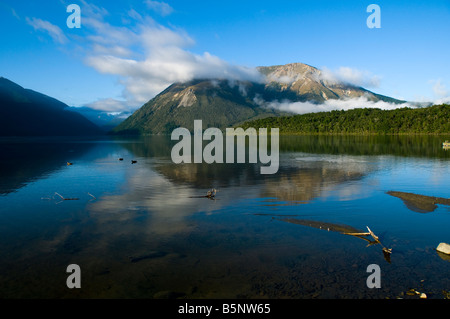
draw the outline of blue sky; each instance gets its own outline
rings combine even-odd
[[[151,0],[127,0],[119,1],[61,0],[23,1],[1,0],[0,5],[0,75],[21,85],[55,97],[70,105],[79,106],[86,105],[110,111],[134,110],[174,81],[190,79],[194,77],[225,75],[235,79],[253,78],[252,67],[301,62],[339,74],[343,72],[374,92],[411,101],[442,101],[450,97],[450,1],[334,1],[262,0],[258,1],[236,0],[221,1]],[[81,6],[81,29],[67,28],[67,6],[73,3]],[[381,29],[368,29],[366,22],[370,14],[365,10],[373,2],[381,7]]]

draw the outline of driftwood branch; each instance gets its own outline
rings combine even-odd
[[[361,237],[371,236],[375,241],[376,242],[381,244],[381,243],[378,236],[375,235],[372,230],[368,227],[367,228],[369,232],[367,233],[343,233],[343,234],[352,236]]]
[[[369,232],[367,233],[343,233],[343,234],[357,237],[365,240],[369,242],[369,246],[376,244],[380,244],[382,246],[382,250],[386,260],[390,263],[390,256],[392,253],[392,249],[389,249],[384,246],[381,242],[378,236],[368,227],[367,228]],[[373,240],[366,238],[364,238],[368,236],[372,236]]]
[[[60,200],[67,201],[72,201],[79,200],[79,198],[65,198],[61,195],[59,193],[55,192],[55,195],[57,195],[62,199]]]
[[[372,234],[368,233],[342,233],[345,235],[358,236],[356,237],[363,236],[369,236]]]
[[[379,241],[379,237],[374,234],[370,229],[368,226],[367,229],[368,229],[370,234],[375,240],[376,241],[380,243],[381,245],[381,242]]]

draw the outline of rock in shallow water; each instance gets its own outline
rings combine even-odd
[[[445,254],[450,255],[450,245],[445,243],[442,243],[438,246],[437,251]]]

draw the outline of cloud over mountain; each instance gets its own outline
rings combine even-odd
[[[334,71],[329,69],[325,67],[322,69],[321,78],[322,80],[333,83],[337,83],[342,82],[357,86],[368,88],[378,88],[380,84],[380,77],[372,74],[370,72],[349,67],[341,67]]]
[[[296,113],[311,110],[348,109],[354,106],[387,108],[391,106],[379,104],[371,98],[346,95],[349,90],[347,86],[374,88],[380,85],[380,77],[367,71],[348,67],[341,67],[334,70],[325,67],[320,70],[305,66],[305,72],[298,72],[295,68],[269,73],[261,73],[261,69],[232,64],[209,52],[195,53],[190,50],[196,43],[185,30],[172,26],[164,26],[148,15],[133,9],[123,12],[122,19],[113,23],[107,18],[111,15],[106,9],[81,0],[82,20],[82,27],[77,36],[77,42],[83,53],[85,63],[100,73],[114,76],[123,88],[121,96],[113,98],[109,97],[92,102],[87,106],[100,110],[112,112],[129,112],[137,109],[174,83],[184,83],[197,79],[214,80],[228,80],[230,85],[237,84],[242,95],[246,97],[247,89],[243,82],[265,83],[276,82],[275,87],[279,85],[294,88],[300,92],[304,92],[307,100],[307,93],[314,91],[311,85],[318,87],[324,101],[280,101],[274,100],[258,101],[260,105],[280,110],[289,110]],[[49,22],[34,18],[27,21],[37,30],[44,31],[51,35],[55,42],[63,44],[74,38],[65,35],[61,29]],[[162,16],[168,16],[175,10],[165,2],[148,0],[144,2],[146,7]],[[436,83],[436,89],[441,92],[443,88]],[[397,103],[391,107],[398,107]]]
[[[432,89],[435,95],[440,98],[448,97],[450,94],[449,90],[446,88],[445,84],[443,84],[441,79],[437,79],[439,80],[430,81],[433,85]]]
[[[292,102],[287,100],[283,101],[270,101],[270,102],[259,99],[255,99],[255,102],[259,105],[263,107],[274,109],[279,111],[295,113],[296,114],[304,114],[320,112],[325,112],[337,110],[349,110],[357,108],[375,108],[385,110],[391,110],[406,107],[411,107],[411,103],[403,103],[401,104],[388,102],[380,100],[376,101],[369,100],[368,96],[360,96],[360,97],[340,99],[331,99],[320,103],[308,102]]]
[[[86,38],[90,45],[90,49],[87,53],[86,63],[99,72],[118,76],[124,88],[123,95],[127,102],[136,106],[143,104],[155,96],[174,82],[185,82],[198,78],[261,81],[261,76],[256,69],[231,64],[207,52],[200,54],[191,53],[188,49],[196,43],[183,29],[169,28],[159,24],[149,16],[144,16],[133,10],[128,11],[128,17],[131,25],[127,28],[110,24],[105,21],[102,14],[98,14],[98,10],[105,10],[84,3],[83,6],[89,6],[87,17],[83,19],[83,25],[90,31]],[[167,14],[170,10],[161,3],[154,1],[146,1],[148,5]]]

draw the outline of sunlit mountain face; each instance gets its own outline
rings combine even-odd
[[[113,130],[117,134],[170,134],[176,127],[184,127],[192,130],[195,119],[202,119],[206,127],[217,127],[221,129],[237,125],[246,121],[275,116],[295,114],[297,110],[286,107],[290,103],[308,102],[310,104],[305,112],[318,112],[323,110],[322,104],[327,101],[355,101],[354,104],[363,107],[365,103],[383,102],[394,107],[398,107],[405,102],[373,93],[363,88],[352,85],[333,78],[316,68],[300,63],[286,65],[257,68],[261,75],[258,82],[220,79],[207,79],[178,83],[172,85],[146,104],[135,113]]]

